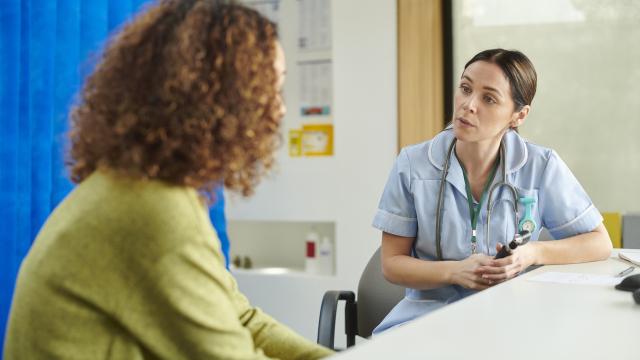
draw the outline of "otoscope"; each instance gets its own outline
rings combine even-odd
[[[531,232],[527,230],[523,230],[516,234],[515,233],[514,239],[507,245],[503,245],[499,252],[495,255],[494,259],[498,259],[506,257],[511,255],[512,251],[516,249],[518,246],[526,244],[529,240],[531,236]]]

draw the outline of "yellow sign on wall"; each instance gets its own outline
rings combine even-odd
[[[302,152],[304,156],[333,156],[333,124],[311,124],[309,125],[303,125],[302,132]]]
[[[293,129],[289,130],[289,155],[292,157],[307,156],[333,156],[333,124],[310,124],[308,125],[303,125],[302,129]]]
[[[298,129],[290,129],[289,132],[289,155],[292,157],[298,157],[302,155],[302,130]]]

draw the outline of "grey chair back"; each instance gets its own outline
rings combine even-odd
[[[538,240],[541,241],[543,241],[554,240],[554,239],[546,228],[543,227],[540,232]]]
[[[640,249],[640,214],[623,214],[622,231],[622,244],[624,248]]]
[[[358,335],[366,338],[370,337],[373,330],[384,318],[390,311],[405,295],[405,288],[391,283],[386,280],[382,273],[380,254],[381,250],[379,247],[369,261],[362,274],[359,281],[357,295],[357,317]]]

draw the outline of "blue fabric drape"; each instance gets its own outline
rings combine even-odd
[[[222,186],[216,189],[216,201],[210,209],[210,217],[215,229],[221,244],[221,250],[224,255],[227,269],[229,268],[230,257],[229,253],[230,249],[230,245],[226,225],[226,217],[224,211],[225,203],[223,188]]]
[[[145,0],[0,0],[0,228],[2,232],[0,244],[0,355],[3,347],[5,328],[17,272],[21,263],[37,233],[51,211],[72,188],[64,164],[65,136],[67,129],[68,111],[85,75],[91,70],[95,57],[107,36],[144,6]],[[226,231],[223,190],[219,188],[216,202],[209,213],[219,236],[227,261],[229,244]]]

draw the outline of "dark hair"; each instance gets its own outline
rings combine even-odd
[[[491,49],[485,50],[477,54],[470,60],[465,65],[464,69],[466,70],[468,66],[477,61],[483,61],[495,64],[500,67],[502,71],[509,81],[513,100],[516,106],[516,112],[526,105],[531,105],[536,92],[537,82],[537,75],[534,67],[531,61],[522,53],[516,50]]]
[[[70,150],[68,162],[73,182],[81,182],[98,168],[105,168],[129,177],[161,180],[172,184],[197,188],[212,198],[215,186],[222,183],[228,188],[249,195],[263,175],[272,167],[274,150],[280,143],[278,128],[283,115],[277,87],[278,75],[274,66],[277,49],[277,29],[273,23],[253,10],[233,3],[211,0],[165,0],[157,3],[128,23],[108,44],[95,70],[88,78],[79,97],[79,103],[71,113]]]

